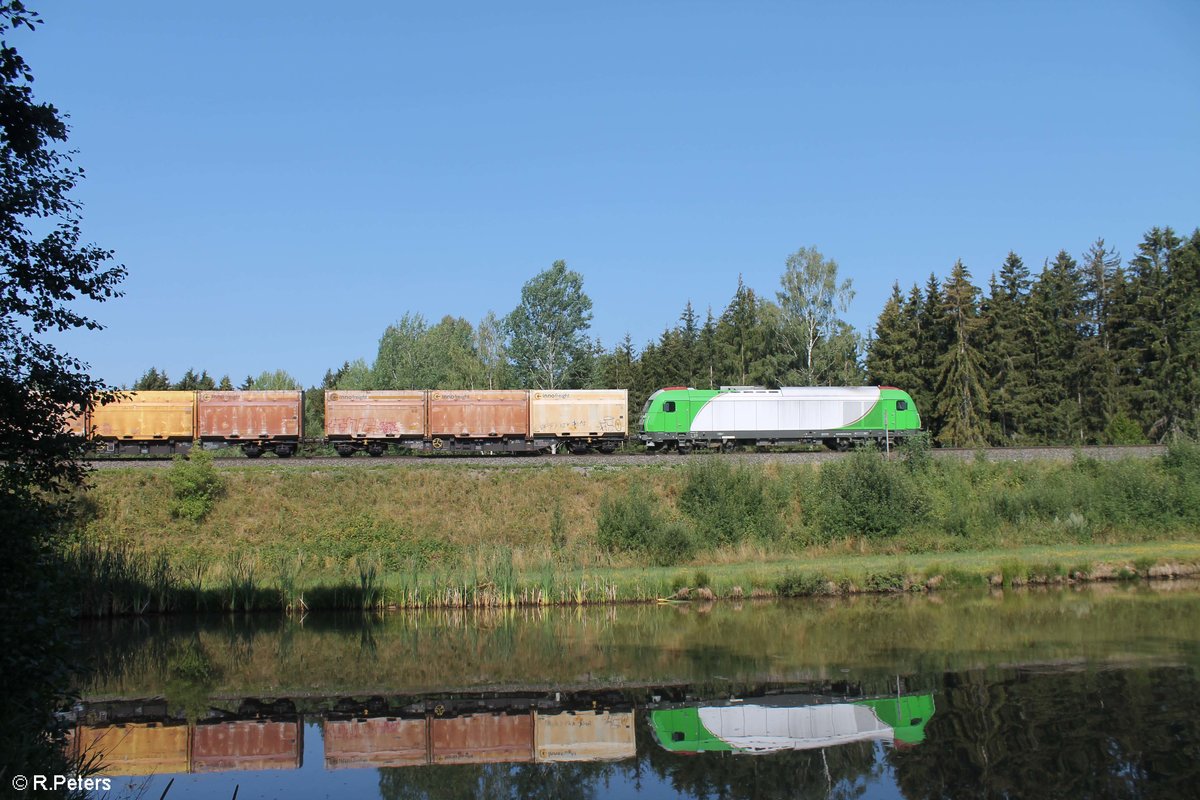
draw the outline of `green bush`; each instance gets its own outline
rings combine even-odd
[[[173,517],[199,522],[209,513],[224,490],[223,479],[213,464],[212,454],[196,442],[188,456],[176,456],[168,474],[168,480],[172,489],[171,513]]]
[[[781,527],[781,513],[786,501],[786,489],[783,481],[768,477],[760,467],[734,466],[722,458],[702,458],[688,465],[679,501],[680,510],[695,523],[699,536],[706,545],[713,546],[736,544],[748,538],[769,539],[777,537]]]
[[[608,493],[601,501],[597,525],[597,544],[609,553],[630,553],[642,555],[656,565],[669,566],[690,559],[696,552],[696,538],[686,526],[678,522],[668,521],[659,509],[656,499],[640,481],[632,481],[624,493]]]
[[[918,523],[924,514],[924,505],[916,480],[908,470],[884,460],[878,452],[863,450],[852,453],[849,457],[822,465],[819,478],[816,515],[822,532],[829,537],[860,535],[872,538],[893,536]]]

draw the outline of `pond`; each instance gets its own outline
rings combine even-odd
[[[1177,582],[801,601],[442,611],[388,614],[127,619],[84,625],[80,637],[96,667],[69,719],[73,746],[100,760],[117,796],[169,797],[341,797],[420,798],[497,797],[1192,797],[1200,775],[1200,587]]]

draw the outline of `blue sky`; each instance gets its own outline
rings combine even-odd
[[[36,94],[71,115],[72,145],[89,176],[80,189],[87,238],[115,251],[130,272],[124,299],[94,309],[108,329],[64,340],[112,384],[130,383],[152,364],[178,377],[189,365],[234,377],[282,367],[310,385],[342,360],[373,356],[382,330],[406,311],[479,319],[489,308],[501,316],[517,305],[521,283],[559,258],[581,273],[594,304],[593,334],[610,344],[629,332],[640,345],[674,321],[686,301],[721,312],[741,273],[753,288],[773,298],[788,253],[813,244],[836,261],[858,291],[847,318],[863,332],[873,323],[895,279],[908,286],[963,259],[982,285],[1011,248],[1035,268],[1062,248],[1078,256],[1100,235],[1127,257],[1150,226],[1167,224],[1189,233],[1200,221],[1200,53],[1200,2],[1063,3],[541,2],[494,3],[122,2],[37,4],[46,24],[7,36],[34,69]]]

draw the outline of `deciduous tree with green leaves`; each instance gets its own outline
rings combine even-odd
[[[518,385],[523,387],[549,389],[577,387],[586,376],[591,347],[588,334],[592,317],[592,302],[583,289],[583,278],[579,273],[567,269],[566,261],[558,260],[548,269],[531,278],[522,288],[520,304],[505,318],[504,327],[507,337],[507,351]]]

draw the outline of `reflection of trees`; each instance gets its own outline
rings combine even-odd
[[[380,795],[383,800],[473,800],[480,797],[543,800],[588,800],[606,796],[605,786],[608,778],[623,766],[605,763],[562,763],[558,764],[519,764],[449,765],[380,769]]]
[[[926,728],[927,741],[909,750],[893,751],[889,756],[904,794],[909,798],[1042,797],[1192,798],[1200,781],[1200,686],[1195,673],[1187,669],[1165,669],[1062,673],[1019,673],[999,677],[981,672],[946,674],[944,691],[937,696],[937,710]]]
[[[717,752],[688,756],[666,752],[651,741],[639,741],[639,750],[651,770],[678,792],[686,796],[732,800],[767,798],[845,798],[861,796],[865,782],[878,777],[881,768],[876,757],[876,745],[867,741],[810,751],[788,751],[758,756]]]

